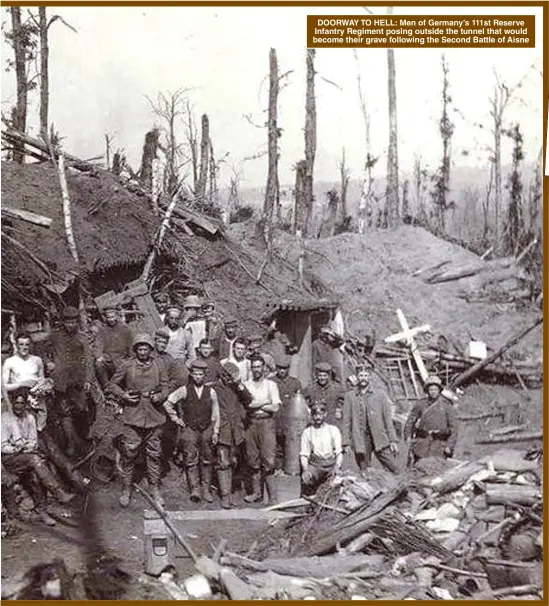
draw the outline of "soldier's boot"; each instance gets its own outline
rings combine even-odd
[[[251,479],[252,481],[252,493],[244,497],[244,501],[248,503],[259,502],[262,498],[261,475],[260,471],[255,471],[252,475]]]
[[[201,469],[202,491],[202,495],[204,500],[209,503],[213,503],[213,497],[211,492],[211,488],[212,470],[211,465],[202,465]]]
[[[147,480],[151,495],[155,503],[158,507],[163,508],[165,503],[159,489],[161,470],[161,462],[159,458],[155,456],[151,456],[147,454],[146,459]]]
[[[118,449],[115,452],[115,459],[117,468],[121,478],[122,488],[122,492],[119,498],[119,503],[121,507],[126,508],[130,505],[132,493],[132,483],[133,479],[134,465],[121,456],[121,454]]]
[[[233,505],[231,500],[232,482],[232,471],[229,467],[228,469],[218,469],[218,481],[220,493],[221,504],[222,508],[226,509],[230,509]]]
[[[59,484],[47,466],[46,461],[42,460],[34,467],[35,473],[45,488],[51,492],[60,503],[66,504],[73,500],[76,495],[65,491]]]
[[[187,468],[186,472],[190,493],[190,500],[195,503],[200,502],[201,498],[200,489],[200,483],[199,470],[197,465]]]
[[[275,505],[278,501],[276,484],[275,477],[273,473],[272,473],[265,476],[265,483],[267,491],[268,499],[268,505]]]

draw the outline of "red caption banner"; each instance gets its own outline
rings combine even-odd
[[[423,47],[430,48],[530,48],[535,47],[535,15],[517,16],[513,15],[495,16],[469,16],[465,15],[445,16],[422,15],[381,17],[358,15],[307,15],[307,48],[353,48],[364,47],[397,48],[402,47],[419,48]]]

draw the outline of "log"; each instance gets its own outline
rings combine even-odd
[[[486,438],[477,439],[476,442],[478,444],[495,444],[502,443],[517,442],[537,440],[543,440],[543,432],[531,432],[527,433],[513,435],[508,435],[498,436]]]
[[[485,468],[485,465],[479,462],[471,462],[462,464],[457,467],[446,472],[441,475],[430,480],[429,485],[433,490],[439,494],[444,494],[453,491],[465,484],[472,475]]]
[[[505,505],[510,502],[522,505],[531,506],[540,503],[542,498],[542,493],[538,487],[525,486],[519,485],[496,484],[492,485],[486,485],[486,501],[488,505],[496,505],[501,504]]]
[[[363,567],[379,569],[385,560],[383,555],[366,555],[362,554],[352,555],[341,555],[286,558],[269,558],[260,562],[232,553],[225,553],[220,560],[220,564],[245,568],[260,572],[272,571],[277,574],[289,576],[302,577],[322,578],[347,573]]]
[[[452,383],[452,387],[455,388],[462,384],[476,375],[481,370],[489,364],[499,358],[506,351],[515,345],[531,331],[543,322],[543,316],[540,316],[533,324],[527,327],[508,340],[505,344],[492,354],[483,360],[474,365],[474,366],[458,376]]]
[[[49,228],[52,222],[51,218],[32,212],[15,208],[2,204],[1,213],[7,217],[11,218],[20,219],[29,223]]]

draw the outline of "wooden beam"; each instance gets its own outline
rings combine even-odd
[[[52,219],[48,217],[32,212],[15,208],[2,204],[1,210],[2,214],[10,218],[20,219],[29,223],[49,228],[52,223]]]
[[[543,322],[543,316],[540,316],[533,324],[521,331],[510,339],[499,349],[489,356],[461,374],[454,380],[453,385],[454,388],[462,384],[474,376],[486,366],[497,359],[507,350],[517,343],[532,330]]]

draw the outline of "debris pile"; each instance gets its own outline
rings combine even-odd
[[[245,554],[230,553],[221,546],[216,550],[214,566],[209,558],[197,557],[196,567],[209,583],[208,598],[218,591],[232,599],[487,599],[524,597],[540,600],[542,584],[542,518],[541,453],[504,449],[475,461],[458,463],[425,459],[422,465],[397,477],[372,469],[360,476],[349,474],[336,477],[313,497],[297,499],[271,507],[292,510],[297,516],[289,521],[279,521],[260,536]],[[189,579],[178,588],[188,595]]]

